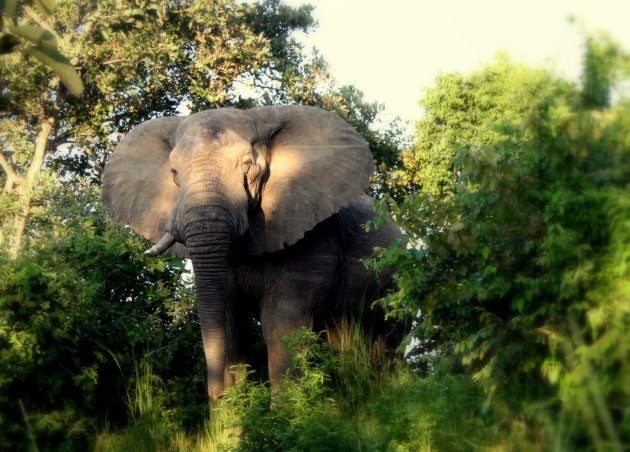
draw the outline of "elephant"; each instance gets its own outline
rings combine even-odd
[[[156,244],[147,251],[150,256],[168,252],[192,261],[196,287],[196,302],[207,369],[207,391],[213,402],[235,381],[228,368],[244,361],[247,333],[252,317],[259,319],[267,349],[268,371],[272,387],[282,381],[290,366],[290,355],[281,339],[303,328],[328,330],[328,339],[334,342],[344,321],[361,315],[375,347],[393,349],[401,342],[401,330],[396,323],[385,319],[384,311],[368,307],[392,287],[391,272],[367,269],[362,260],[371,256],[375,247],[388,247],[401,233],[392,223],[367,231],[361,226],[375,217],[372,200],[365,194],[374,167],[372,155],[363,137],[337,115],[319,108],[295,105],[255,107],[250,109],[220,108],[182,116],[152,118],[131,129],[120,141],[106,164],[103,175],[103,200],[115,220],[130,227]]]

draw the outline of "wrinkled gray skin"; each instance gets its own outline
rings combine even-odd
[[[336,340],[342,320],[358,314],[389,287],[389,275],[376,275],[359,261],[371,255],[375,246],[387,247],[400,233],[392,224],[367,233],[360,227],[374,216],[370,199],[363,194],[373,169],[371,153],[361,136],[336,115],[316,108],[300,106],[274,106],[243,111],[229,108],[205,111],[186,117],[172,117],[149,120],[130,131],[120,142],[105,168],[103,198],[116,220],[129,226],[157,244],[146,253],[154,255],[165,251],[191,259],[196,279],[197,303],[207,367],[208,394],[215,401],[233,381],[227,368],[243,361],[247,346],[245,338],[253,316],[259,317],[268,352],[269,375],[275,385],[289,368],[289,354],[279,339],[303,327],[327,329],[330,340]],[[362,317],[374,340],[375,348],[395,347],[400,339],[400,328],[385,322],[382,313],[366,308]]]

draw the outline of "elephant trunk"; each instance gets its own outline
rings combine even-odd
[[[224,228],[220,228],[216,221],[210,222],[211,228],[207,220],[198,220],[198,227],[190,226],[191,233],[187,234],[186,245],[190,255],[196,280],[197,299],[196,300],[207,367],[207,387],[210,398],[215,401],[222,395],[224,388],[224,378],[226,362],[226,321],[228,278],[228,264],[232,234]]]

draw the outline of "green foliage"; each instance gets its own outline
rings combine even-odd
[[[63,39],[56,38],[65,55],[79,71],[85,84],[85,90],[80,101],[69,96],[40,65],[24,65],[22,57],[13,53],[4,56],[0,72],[7,88],[0,93],[0,132],[0,142],[4,148],[8,161],[19,177],[18,156],[26,153],[25,146],[35,142],[39,124],[52,118],[54,126],[47,151],[54,154],[55,169],[62,173],[98,178],[105,162],[119,136],[142,121],[158,116],[173,115],[187,109],[194,111],[225,106],[251,107],[257,105],[296,103],[319,106],[340,113],[365,134],[378,162],[395,161],[397,137],[395,133],[385,133],[380,141],[374,129],[375,115],[362,113],[383,107],[364,102],[356,88],[337,88],[324,59],[316,52],[309,57],[291,35],[296,31],[308,31],[315,25],[309,5],[295,8],[284,5],[278,0],[268,0],[244,6],[233,1],[181,2],[128,1],[111,0],[94,2],[58,1],[54,16],[48,19],[49,27],[62,33]],[[47,59],[52,49],[43,48],[36,56]],[[13,133],[24,135],[19,142],[10,139]]]
[[[70,61],[59,50],[59,46],[56,35],[53,30],[43,28],[40,26],[22,22],[26,16],[42,22],[35,11],[25,4],[20,9],[17,0],[11,0],[3,3],[0,9],[1,18],[0,23],[0,29],[5,32],[0,38],[0,54],[6,54],[19,51],[24,55],[30,55],[54,71],[66,88],[76,97],[81,97],[84,87],[80,77]],[[55,0],[40,0],[36,2],[40,13],[49,17],[55,10]],[[35,45],[23,45],[25,40]]]
[[[40,65],[25,65],[21,55],[15,52],[3,55],[0,70],[4,88],[0,96],[0,116],[2,131],[15,131],[26,135],[18,146],[9,133],[0,138],[9,164],[15,168],[17,161],[13,153],[22,152],[26,143],[34,143],[40,123],[52,119],[54,125],[47,152],[56,152],[57,170],[75,175],[99,175],[107,156],[120,134],[142,121],[156,116],[175,115],[182,106],[196,111],[208,108],[231,105],[253,105],[262,94],[238,90],[244,82],[265,72],[275,77],[302,63],[302,56],[291,59],[283,57],[280,48],[296,48],[289,36],[294,29],[306,29],[310,23],[307,9],[294,9],[269,1],[256,5],[240,5],[232,1],[184,2],[119,1],[111,0],[95,2],[66,0],[57,2],[54,16],[42,17],[29,7],[21,8],[44,23],[55,41],[83,78],[85,89],[79,102],[55,81],[54,75]],[[21,34],[40,42],[41,49],[32,52],[34,56],[50,60],[51,64],[62,64],[62,58],[53,56],[53,39],[45,32],[38,32],[30,25],[19,23]],[[267,12],[262,15],[255,14],[261,7]],[[282,17],[272,21],[280,12]]]
[[[492,417],[480,411],[482,395],[468,377],[452,371],[447,362],[429,377],[423,378],[396,364],[376,371],[370,364],[369,350],[365,347],[356,349],[351,345],[364,343],[356,330],[346,335],[340,349],[331,348],[315,333],[303,331],[287,339],[287,346],[294,351],[293,378],[287,379],[281,388],[271,391],[268,385],[243,377],[212,410],[210,423],[195,432],[186,434],[163,415],[136,418],[124,433],[101,437],[103,450],[244,451],[460,451],[477,450],[497,442],[499,438],[491,427]],[[159,386],[152,384],[152,394],[141,398],[154,401],[159,399]],[[143,381],[151,381],[153,377],[147,374],[138,376]],[[247,377],[247,368],[233,369]],[[346,403],[351,392],[355,395],[352,405]],[[357,381],[370,382],[357,385]]]
[[[422,101],[427,116],[418,123],[416,145],[403,155],[404,166],[395,176],[402,197],[381,206],[391,208],[395,219],[407,233],[408,240],[383,253],[384,262],[396,268],[400,291],[385,300],[394,314],[409,315],[424,313],[416,331],[420,339],[436,341],[442,354],[456,356],[487,392],[487,403],[512,422],[520,416],[543,423],[553,442],[571,450],[589,443],[594,447],[618,450],[630,440],[627,408],[630,404],[630,389],[620,371],[630,365],[626,332],[629,319],[627,284],[630,231],[627,226],[630,166],[630,132],[627,99],[609,110],[599,111],[607,105],[600,94],[609,91],[613,67],[610,42],[592,39],[587,42],[587,62],[582,90],[545,71],[531,69],[502,58],[469,76],[444,75]],[[601,91],[591,103],[594,85]]]
[[[75,184],[48,194],[53,197],[46,212],[37,218],[39,234],[17,260],[10,260],[3,253],[0,258],[0,443],[5,448],[13,449],[25,444],[28,424],[39,447],[69,449],[86,448],[90,438],[106,424],[113,426],[125,423],[134,359],[148,352],[160,355],[161,368],[154,370],[169,381],[170,400],[188,400],[189,408],[184,404],[170,407],[185,424],[186,410],[196,405],[202,412],[205,401],[201,369],[203,365],[190,289],[181,283],[182,266],[179,260],[156,259],[148,262],[141,257],[146,245],[127,229],[114,225],[105,215],[94,190]],[[177,378],[187,378],[187,387],[177,387]],[[22,417],[20,406],[24,407],[26,420]]]
[[[585,46],[583,61],[582,84],[581,95],[583,104],[586,108],[599,109],[609,108],[611,91],[615,84],[625,75],[627,76],[630,62],[630,55],[624,52],[619,45],[606,34],[601,33],[596,36],[587,36]]]
[[[298,339],[301,346],[296,354],[295,369],[301,373],[295,380],[289,380],[274,394],[259,383],[250,383],[245,380],[228,395],[227,403],[237,404],[240,409],[239,423],[241,434],[239,445],[236,450],[245,451],[253,450],[312,451],[355,450],[354,444],[360,443],[360,438],[350,422],[341,419],[335,407],[334,400],[325,385],[328,376],[322,367],[328,363],[319,361],[326,353],[319,344],[304,345],[304,340],[313,340],[304,336]]]
[[[291,34],[297,30],[308,32],[317,24],[311,14],[314,9],[312,5],[305,4],[295,8],[285,5],[279,0],[270,0],[268,1],[254,3],[248,12],[245,19],[255,34],[269,37],[271,56],[269,63],[271,67],[275,67],[279,75],[284,71],[278,69],[280,65],[285,65],[289,62],[298,67],[302,59],[301,48],[297,42],[291,38]]]

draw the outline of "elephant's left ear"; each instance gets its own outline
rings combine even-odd
[[[277,251],[295,243],[319,223],[346,206],[360,199],[369,185],[369,178],[374,169],[372,153],[362,136],[337,115],[314,107],[298,106],[272,106],[248,110],[262,122],[260,129],[269,131],[267,141],[269,168],[269,177],[262,192],[260,212],[250,220],[249,251],[254,254]]]

